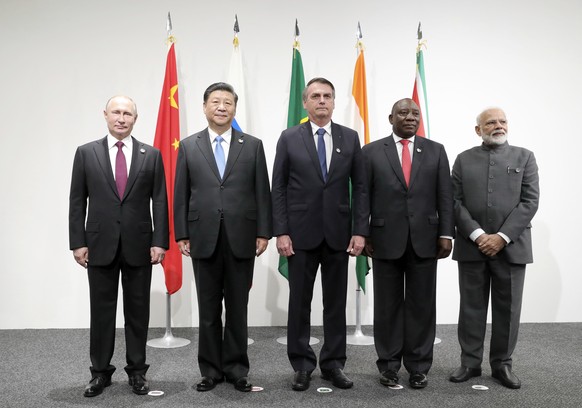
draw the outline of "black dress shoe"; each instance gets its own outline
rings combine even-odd
[[[104,388],[111,385],[111,381],[110,377],[101,376],[93,377],[84,390],[84,397],[93,397],[99,395],[103,392]]]
[[[388,387],[398,385],[399,378],[397,372],[396,372],[392,370],[389,370],[381,372],[380,381],[381,384]]]
[[[411,387],[416,389],[420,389],[425,388],[428,384],[428,380],[426,375],[421,373],[416,372],[418,373],[413,373],[410,375],[409,382]]]
[[[132,392],[139,395],[144,395],[149,393],[149,385],[144,375],[140,374],[136,374],[134,375],[130,375],[128,383],[132,388]]]
[[[512,373],[511,367],[505,365],[498,369],[492,371],[492,377],[500,381],[502,385],[508,388],[514,389],[518,389],[521,387],[521,383],[519,379],[516,375]]]
[[[343,389],[347,389],[353,387],[353,382],[342,372],[344,371],[340,368],[328,369],[330,370],[323,369],[321,370],[323,379],[332,381],[332,384],[337,387]]]
[[[203,377],[202,377],[201,381],[196,384],[196,390],[200,392],[209,391],[215,388],[216,384],[223,382],[223,379],[216,379],[212,377],[207,376]]]
[[[311,372],[309,371],[297,371],[294,376],[294,379],[292,385],[292,389],[296,391],[304,391],[308,389],[310,384],[311,376]]]
[[[463,366],[459,366],[455,371],[450,374],[449,379],[451,382],[458,383],[464,382],[470,379],[470,378],[477,377],[481,376],[482,372],[481,368],[471,368]]]
[[[242,392],[250,392],[252,388],[252,384],[249,382],[247,377],[241,377],[237,379],[232,381],[227,381],[233,384],[235,389]]]

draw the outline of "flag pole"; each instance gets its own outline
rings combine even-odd
[[[430,133],[428,115],[428,107],[426,97],[426,90],[424,80],[424,66],[422,52],[422,47],[426,47],[426,42],[423,38],[421,22],[419,21],[417,32],[416,62],[415,85],[413,89],[413,95],[412,99],[417,103],[421,111],[421,126],[424,132],[424,137],[430,138]],[[435,336],[434,344],[439,344],[442,340]],[[419,92],[418,85],[421,88]]]
[[[294,62],[296,52],[299,52],[300,45],[299,41],[299,37],[300,33],[297,19],[296,18],[294,34],[293,51],[293,60]],[[287,261],[285,257],[280,256],[279,261],[279,270],[284,277],[288,278],[287,276],[288,272],[286,268],[287,266]],[[290,94],[290,105],[288,117],[288,127],[298,125],[302,118],[301,118],[295,123],[289,123],[291,115],[291,107],[292,93],[293,89],[291,89]],[[283,336],[276,339],[278,343],[286,345],[287,343],[287,336]],[[309,345],[314,345],[320,342],[318,339],[311,336],[309,340]],[[292,72],[291,87],[293,87],[293,79],[294,63],[293,65]],[[304,76],[302,67],[301,70],[300,75],[303,82],[304,82],[303,76]],[[281,272],[281,268],[284,264],[285,273]]]
[[[185,346],[189,344],[191,340],[175,337],[173,335],[171,325],[171,294],[166,291],[166,328],[164,336],[161,338],[149,340],[147,343],[148,346],[156,348],[176,348]],[[172,35],[172,26],[170,12],[168,12],[167,21],[167,41],[170,48],[175,41],[175,39]]]
[[[356,292],[356,324],[354,332],[352,335],[347,335],[346,339],[346,343],[352,345],[374,345],[374,338],[370,336],[364,335],[361,326],[361,294],[362,290],[358,282]],[[363,51],[362,34],[360,23],[359,21],[358,24],[356,34],[357,44],[356,42],[357,53],[357,57]],[[363,125],[367,126],[367,122]],[[365,144],[369,141],[365,140]],[[367,257],[365,260],[367,261]]]

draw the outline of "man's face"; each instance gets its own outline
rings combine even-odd
[[[482,137],[484,143],[488,145],[499,145],[504,144],[507,140],[508,126],[505,114],[501,109],[491,109],[481,113],[480,122],[475,128],[477,134]]]
[[[331,119],[335,105],[333,89],[329,85],[315,82],[308,86],[307,93],[307,99],[302,103],[307,112],[310,120],[315,123],[322,126],[328,123]]]
[[[395,104],[393,108],[392,113],[389,117],[389,120],[393,127],[393,132],[400,137],[407,139],[415,135],[418,129],[420,122],[420,111],[415,102],[410,99],[403,99]]]
[[[124,97],[120,96],[111,99],[107,105],[104,114],[110,134],[117,139],[121,140],[130,135],[137,118],[137,114],[135,104],[130,100]]]
[[[223,129],[231,126],[232,121],[236,113],[236,108],[234,95],[228,91],[218,90],[213,92],[209,95],[207,100],[203,105],[203,110],[208,122],[209,126],[214,129]]]

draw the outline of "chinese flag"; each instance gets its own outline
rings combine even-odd
[[[164,269],[167,292],[171,295],[179,290],[182,284],[182,256],[175,241],[173,207],[175,171],[180,138],[178,94],[178,84],[174,43],[172,43],[168,51],[166,69],[159,110],[154,142],[154,146],[160,150],[162,155],[165,171],[168,201],[169,215],[170,246],[162,263]]]

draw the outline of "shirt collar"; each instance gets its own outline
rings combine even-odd
[[[107,138],[108,149],[112,149],[119,140],[114,137],[110,134],[109,135],[108,133]],[[128,135],[128,136],[121,140],[127,148],[131,150],[133,145],[132,135]]]
[[[403,138],[399,136],[394,133],[393,132],[393,137],[396,144],[400,142]],[[416,135],[414,135],[407,139],[410,143],[414,144],[415,143],[415,139]]]
[[[326,133],[330,135],[331,135],[331,121],[326,124],[325,126],[321,126],[321,127],[310,121],[311,126],[312,130],[312,135],[315,135],[318,130],[318,129],[322,128],[325,129]]]
[[[231,144],[230,143],[232,135],[232,127],[226,131],[222,134],[220,135],[229,146]],[[208,131],[210,139],[210,142],[213,143],[218,135],[217,133],[213,131],[210,127],[208,127]]]

